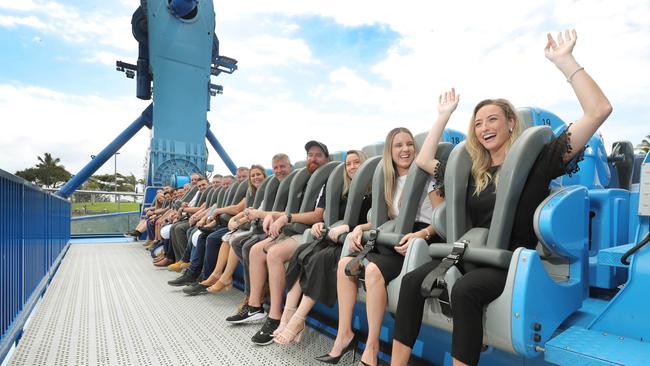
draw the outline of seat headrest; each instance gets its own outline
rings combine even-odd
[[[523,188],[528,178],[529,173],[543,148],[551,141],[554,135],[549,126],[536,126],[526,129],[510,148],[499,172],[499,180],[496,192],[496,200],[487,243],[487,248],[507,249],[517,208]]]

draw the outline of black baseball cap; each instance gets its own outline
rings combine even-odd
[[[329,158],[329,154],[328,149],[326,145],[320,142],[314,140],[310,140],[312,141],[307,142],[305,146],[305,150],[308,152],[310,148],[314,147],[315,146],[321,149],[325,156]]]

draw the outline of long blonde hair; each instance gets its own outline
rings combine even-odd
[[[252,164],[249,170],[248,183],[248,188],[250,192],[254,195],[257,191],[257,187],[254,186],[252,182],[252,176],[251,172],[254,168],[260,170],[264,178],[264,180],[267,176],[267,175],[266,171],[263,166],[256,164]]]
[[[343,196],[347,195],[351,184],[351,179],[348,175],[347,173],[347,169],[345,169],[345,165],[344,164],[343,185],[342,196]],[[354,154],[358,156],[361,164],[362,164],[367,160],[367,156],[363,151],[359,150],[348,150],[346,153],[346,160],[348,155]]]
[[[466,148],[472,161],[472,165],[471,172],[475,182],[476,188],[473,194],[477,195],[486,188],[492,178],[497,186],[499,177],[498,172],[494,178],[488,169],[491,167],[491,157],[489,152],[479,141],[475,133],[474,122],[478,111],[483,107],[487,105],[494,105],[499,107],[503,111],[506,121],[514,120],[514,124],[508,140],[506,143],[506,153],[521,133],[522,127],[514,107],[508,100],[499,98],[500,99],[487,99],[482,101],[475,106],[469,126],[467,136]]]
[[[395,217],[396,210],[393,206],[393,200],[397,184],[397,169],[392,159],[392,143],[395,136],[400,133],[406,133],[410,136],[414,143],[415,149],[415,155],[419,151],[413,135],[407,128],[399,127],[390,131],[386,137],[383,152],[383,162],[384,184],[385,185],[384,196],[387,205],[389,216],[393,218]]]

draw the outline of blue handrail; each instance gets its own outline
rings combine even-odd
[[[0,343],[0,361],[4,358],[15,341],[21,334],[23,325],[36,302],[45,289],[65,252],[70,238],[70,217],[71,211],[70,202],[47,192],[19,177],[15,176],[0,169],[0,328],[1,332]]]

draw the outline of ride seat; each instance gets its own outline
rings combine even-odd
[[[361,149],[368,157],[381,156],[383,152],[384,142],[379,142],[366,146]]]
[[[318,198],[322,187],[327,182],[330,175],[335,168],[343,163],[339,161],[333,161],[321,166],[309,176],[306,167],[303,170],[305,174],[299,175],[292,183],[292,196],[290,196],[288,205],[284,212],[289,213],[294,213],[299,212],[301,213],[314,211],[316,206],[316,201]],[[308,228],[307,225],[300,223],[291,223],[287,225],[293,232],[302,233]],[[305,186],[303,194],[303,186]],[[298,203],[300,206],[296,207]]]
[[[273,176],[267,176],[264,180],[260,185],[253,196],[251,192],[247,192],[247,208],[259,208],[263,201],[267,187],[269,184],[269,182],[273,180]]]
[[[412,230],[419,207],[422,193],[429,178],[429,174],[412,164],[408,172],[402,195],[402,201],[398,216],[393,220],[389,220],[388,209],[384,197],[385,186],[383,172],[383,165],[380,161],[377,165],[373,178],[372,191],[371,226],[379,230],[376,243],[380,252],[392,251],[404,235]],[[420,263],[424,261],[417,261],[413,255],[409,260],[405,259],[401,273],[387,285],[388,301],[388,311],[394,313],[396,309],[400,286],[403,275],[416,267],[415,262]],[[438,145],[436,158],[442,161],[446,160],[453,148],[452,143],[442,142]],[[409,247],[409,252],[417,240],[423,249],[420,254],[428,260],[428,255],[426,251],[426,243],[423,239],[413,239]],[[345,241],[342,257],[350,254],[349,243]],[[359,301],[365,301],[365,291],[360,287]],[[367,231],[363,238],[363,243],[369,239]]]
[[[332,170],[326,185],[326,205],[323,217],[323,221],[326,227],[330,228],[345,224],[349,226],[351,231],[358,223],[359,216],[362,206],[364,196],[371,185],[372,176],[377,165],[381,158],[376,156],[368,159],[359,167],[352,180],[348,192],[348,196],[343,220],[339,220],[340,214],[340,200],[342,195],[343,185],[343,174],[345,174],[345,164],[340,164]],[[304,230],[303,243],[307,243],[313,239],[309,228]],[[339,242],[343,244],[348,234],[339,236]]]
[[[630,191],[635,161],[634,150],[632,143],[628,141],[620,141],[613,143],[611,153],[608,157],[608,161],[610,164],[612,175],[609,186],[611,188],[619,188]]]
[[[280,182],[276,190],[275,198],[272,204],[271,211],[284,211],[287,205],[288,201],[291,184],[295,178],[301,170],[294,170]],[[265,193],[265,201],[268,197],[272,190]],[[268,203],[265,203],[265,207]]]
[[[530,171],[543,147],[551,141],[553,134],[549,126],[527,128],[512,146],[500,170],[499,183],[496,190],[496,201],[490,229],[472,228],[466,209],[467,188],[471,166],[471,161],[463,142],[452,151],[447,167],[445,178],[447,243],[433,244],[429,247],[429,254],[435,258],[442,258],[450,254],[454,242],[465,239],[470,240],[463,259],[466,265],[492,266],[509,270],[504,291],[498,298],[487,306],[484,321],[484,343],[509,352],[529,357],[539,356],[536,346],[543,346],[560,324],[570,314],[578,309],[586,295],[586,248],[589,206],[586,187],[576,186],[564,188],[539,205],[535,217],[535,226],[539,220],[545,231],[538,235],[549,263],[545,265],[539,252],[521,247],[510,253],[508,249],[515,214],[522,191]],[[423,323],[451,331],[453,326],[453,321],[440,312],[437,300],[428,300],[423,318]],[[547,271],[547,267],[552,269],[555,264],[558,270],[551,276]],[[549,234],[548,229],[550,223],[554,229]]]

